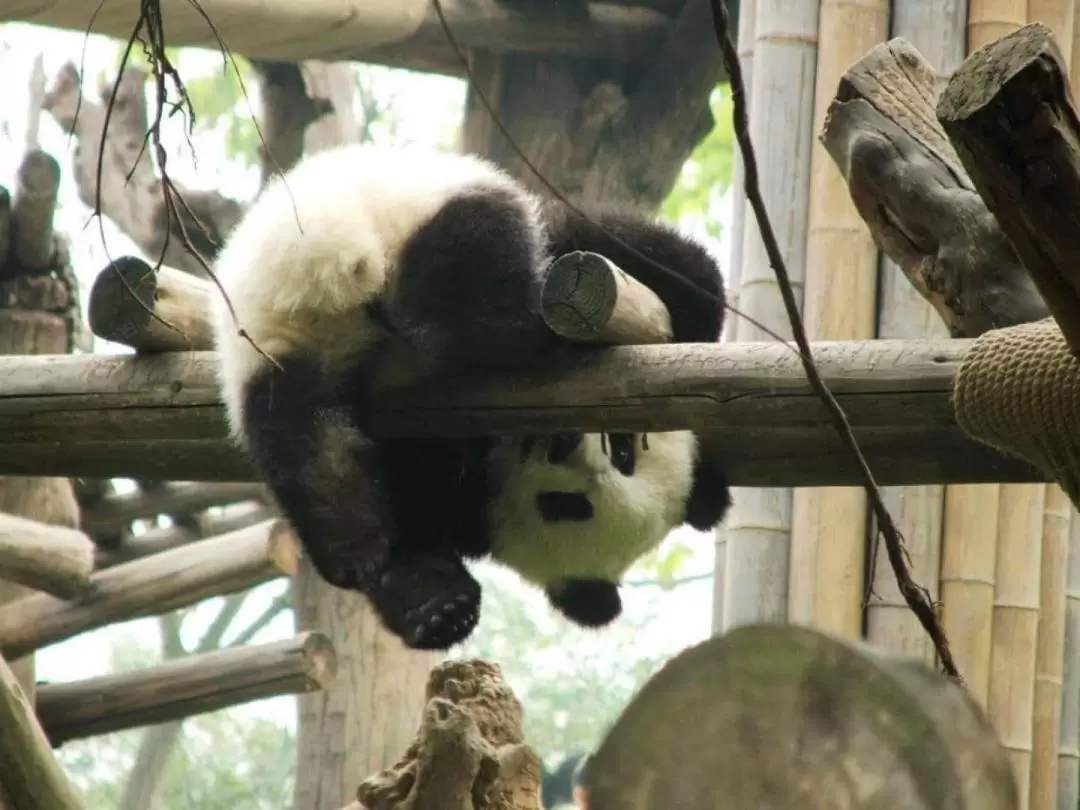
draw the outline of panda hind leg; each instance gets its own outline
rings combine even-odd
[[[394,527],[380,483],[376,445],[357,427],[350,408],[342,404],[336,382],[327,379],[316,363],[298,358],[279,358],[280,368],[268,368],[251,379],[246,386],[242,425],[252,463],[286,515],[319,576],[336,587],[366,592],[378,582],[387,560]]]
[[[410,648],[444,650],[466,639],[475,627],[480,614],[481,587],[463,564],[463,559],[482,557],[489,551],[487,454],[492,443],[484,439],[394,438],[381,442],[380,453],[383,486],[392,507],[398,532],[378,585],[370,593],[371,602],[387,627]]]
[[[617,583],[601,579],[569,578],[547,587],[545,592],[550,604],[567,618],[580,626],[598,628],[609,624],[620,616],[622,608]]]

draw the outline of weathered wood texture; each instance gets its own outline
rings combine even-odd
[[[775,343],[621,347],[598,351],[595,357],[555,363],[509,381],[475,381],[431,391],[384,395],[373,425],[380,435],[461,435],[583,430],[669,430],[691,428],[703,431],[705,452],[716,454],[737,486],[854,484],[858,479],[849,454],[837,437],[794,352]],[[4,388],[0,393],[0,472],[241,481],[253,477],[248,464],[228,440],[215,379],[216,356],[211,353],[177,353],[152,356],[0,358]],[[962,341],[926,342],[876,341],[815,344],[815,359],[825,379],[843,407],[880,482],[890,484],[958,481],[1043,481],[1025,463],[1006,458],[963,435],[955,425],[949,401],[954,374],[968,344]]]
[[[36,649],[111,623],[139,617],[160,615],[211,597],[241,591],[284,575],[289,577],[296,572],[299,554],[297,541],[284,521],[274,520],[95,573],[88,593],[68,602],[45,594],[33,594],[0,607],[0,651],[12,661]]]
[[[74,597],[89,587],[94,558],[94,546],[90,538],[81,531],[61,526],[52,526],[31,519],[0,513],[0,578],[41,590],[63,599]]]
[[[197,7],[186,3],[164,4],[164,26],[172,45],[217,48],[216,34],[223,39],[233,52],[251,58],[283,62],[310,60],[356,60],[458,74],[462,70],[449,48],[437,15],[428,0],[366,0],[360,5],[343,0],[310,0],[301,6],[290,0],[268,0],[255,6],[234,0],[206,0]],[[647,54],[662,41],[670,22],[667,16],[645,8],[622,7],[614,3],[589,3],[588,16],[570,18],[545,4],[500,3],[493,0],[441,0],[449,24],[462,46],[504,53],[521,52],[628,60]],[[138,0],[112,0],[98,9],[78,4],[59,4],[37,0],[8,0],[0,11],[0,21],[22,20],[83,32],[93,23],[92,31],[126,40],[134,26],[140,7]],[[216,32],[205,23],[207,18],[215,22]]]
[[[576,251],[557,258],[551,265],[544,281],[541,299],[543,319],[553,332],[575,342],[617,345],[637,345],[669,342],[673,336],[670,313],[657,295],[600,254]]]
[[[1048,311],[1008,239],[972,183],[934,115],[936,73],[914,47],[900,38],[874,47],[843,76],[820,138],[844,175],[855,204],[880,249],[899,265],[911,283],[935,308],[954,336],[975,337],[992,328],[1039,320]]]
[[[1018,254],[1075,354],[1080,352],[1080,250],[1075,239],[1080,217],[1080,122],[1070,97],[1068,70],[1047,26],[1034,22],[972,55],[950,79],[938,103],[938,115],[972,181]]]
[[[54,756],[49,742],[35,716],[33,707],[21,688],[7,662],[0,656],[0,736],[0,790],[4,795],[11,810],[81,810],[84,806],[79,795]]]
[[[843,807],[858,810],[918,810],[943,807],[1018,810],[1017,788],[1007,758],[986,718],[961,686],[918,661],[891,658],[872,648],[793,625],[760,625],[741,628],[688,649],[666,663],[636,695],[592,756],[586,781],[590,810],[616,810],[630,806],[642,810],[711,810],[718,807],[797,807],[812,810]]]
[[[37,714],[49,740],[55,748],[71,740],[172,721],[277,695],[302,694],[323,689],[337,676],[337,659],[331,642],[320,633],[304,633],[289,639],[261,645],[250,645],[189,656],[144,669],[123,672],[69,683],[44,685],[38,689]]]
[[[345,810],[360,808],[471,808],[477,805],[473,797],[484,796],[487,810],[540,810],[540,757],[524,742],[522,705],[504,680],[498,665],[479,660],[442,662],[431,671],[426,691],[427,701],[415,739],[393,767],[364,779],[356,791],[357,801],[348,805]]]
[[[138,257],[128,256],[116,259],[97,276],[89,294],[88,317],[90,328],[98,336],[145,352],[213,349],[213,343],[209,320],[200,314],[210,310],[211,284],[184,272],[165,266],[156,269]]]

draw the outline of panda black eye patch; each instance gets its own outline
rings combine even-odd
[[[623,476],[632,476],[636,466],[636,442],[635,435],[630,433],[611,433],[610,438],[610,452],[612,464]]]
[[[579,492],[571,492],[549,491],[538,493],[536,497],[538,511],[545,522],[579,521],[587,521],[593,518],[594,509],[586,494]]]

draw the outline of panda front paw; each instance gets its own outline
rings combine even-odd
[[[342,544],[340,547],[320,548],[316,551],[310,548],[306,550],[316,571],[322,579],[331,585],[341,589],[370,593],[378,585],[381,575],[387,566],[388,548],[359,550],[355,545]]]
[[[481,597],[480,585],[459,560],[424,554],[413,554],[394,559],[384,568],[378,581],[369,593],[373,605],[388,629],[401,638],[405,645],[413,649],[445,650],[469,637],[478,622]]]

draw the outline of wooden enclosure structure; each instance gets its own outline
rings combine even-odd
[[[737,20],[762,191],[801,297],[818,364],[845,411],[907,539],[916,580],[942,602],[942,618],[967,687],[989,715],[1013,762],[1023,808],[1076,807],[1078,798],[1077,702],[1080,691],[1080,523],[1063,490],[1032,465],[978,443],[959,428],[950,399],[971,340],[990,328],[1035,320],[1048,314],[1002,232],[936,119],[936,95],[967,53],[1032,20],[1047,23],[1069,65],[1076,35],[1074,0],[882,0],[854,5],[778,0],[743,0]],[[6,517],[0,523],[0,573],[41,591],[0,607],[0,649],[9,660],[108,622],[156,613],[297,571],[296,543],[226,435],[201,313],[209,293],[185,257],[172,252],[166,270],[147,278],[138,259],[115,265],[161,313],[184,324],[185,343],[155,327],[109,271],[94,286],[91,318],[95,332],[154,355],[0,357],[0,476],[79,476],[80,529],[50,530],[42,519]],[[904,603],[874,533],[852,462],[827,422],[794,354],[733,315],[723,345],[712,347],[620,347],[585,365],[539,369],[509,387],[492,379],[424,400],[382,403],[386,432],[702,428],[708,452],[722,454],[738,490],[734,512],[717,539],[717,633],[766,619],[800,622],[933,662],[933,648]],[[501,2],[443,2],[449,22],[476,57],[472,69],[495,87],[546,66],[604,61],[663,64],[678,33],[702,27],[698,0],[588,3],[584,17]],[[262,3],[262,27],[235,16],[219,27],[234,51],[260,60],[354,59],[462,75],[427,0],[370,3],[371,16],[337,25],[345,1],[321,0],[301,22],[289,0]],[[250,651],[264,664],[255,670],[228,657],[144,675],[149,691],[165,677],[190,677],[191,705],[138,704],[139,686],[105,680],[37,690],[37,714],[53,742],[170,718],[223,705],[199,680],[199,672],[264,673],[236,693],[247,697],[321,687],[333,671],[333,648],[321,637],[300,634],[289,647]],[[881,130],[881,119],[910,138],[881,164],[896,170],[937,160],[951,172],[954,216],[940,215],[936,233],[867,164],[852,161],[854,134]],[[790,334],[754,218],[736,193],[729,275],[732,303],[779,334]],[[1006,296],[947,299],[921,275],[943,251],[966,239],[980,246]],[[0,16],[81,30],[86,21],[75,5],[15,0],[0,7]],[[605,178],[576,152],[555,150],[557,159],[585,161],[574,187],[581,196],[626,196],[633,183]],[[463,142],[522,173],[517,159],[477,116],[473,98]],[[173,4],[169,44],[209,44],[204,25],[185,4]],[[94,30],[125,36],[138,2],[106,3]],[[667,164],[662,176],[637,186],[642,203],[655,206],[675,175]],[[67,710],[86,694],[122,694],[92,717]],[[180,518],[175,527],[131,537],[131,523],[164,514]],[[150,482],[131,495],[116,494],[102,479],[116,476]],[[520,133],[531,123],[505,92],[500,107]],[[69,74],[55,80],[50,114],[74,127],[59,93]],[[211,217],[225,231],[240,209],[223,205]],[[227,16],[229,0],[204,0],[206,14]],[[651,109],[642,119],[671,125],[676,112]],[[78,125],[84,146],[92,144],[93,113]],[[720,76],[712,64],[695,89],[710,89]],[[287,42],[264,34],[286,25],[297,34]],[[917,50],[879,45],[899,35]]]

